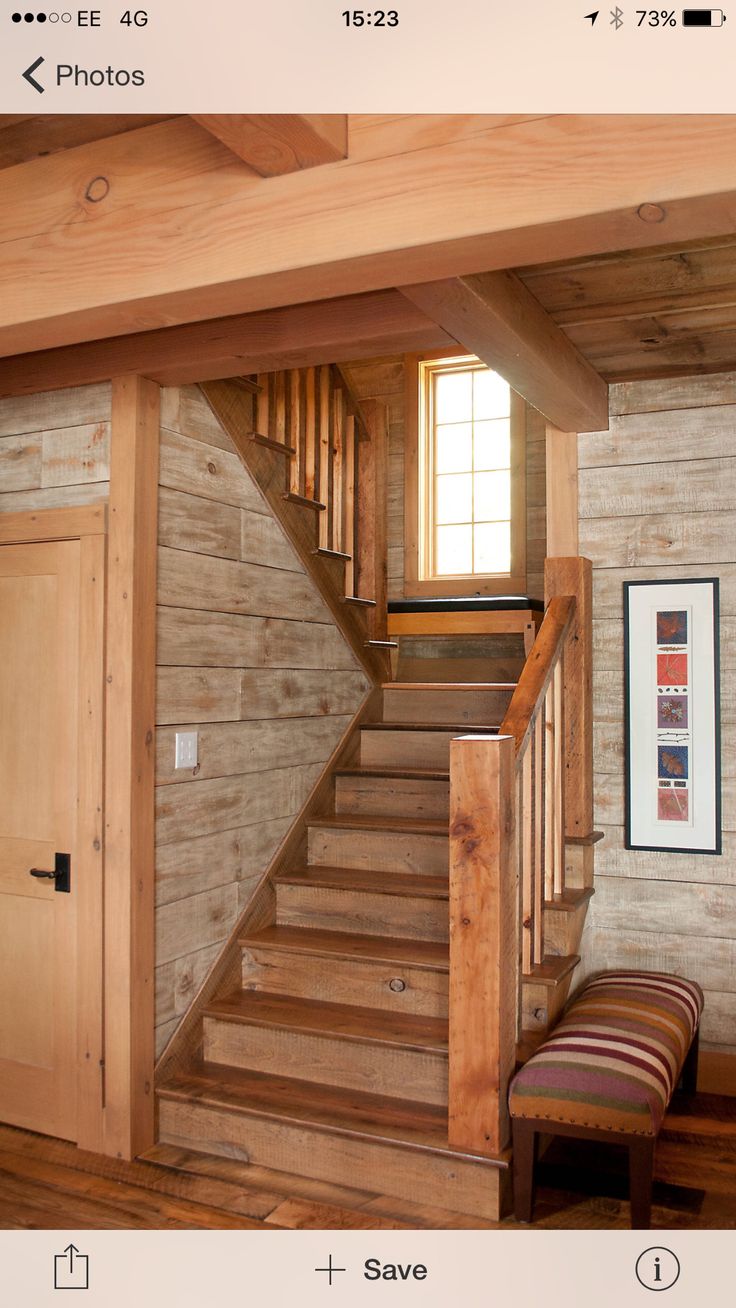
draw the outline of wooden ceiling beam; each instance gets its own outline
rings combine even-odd
[[[458,347],[447,334],[396,290],[390,290],[184,325],[0,359],[0,398],[102,381],[117,375],[139,373],[163,385],[177,385],[281,369],[342,362],[391,354]]]
[[[5,170],[0,222],[0,354],[18,353],[294,303],[621,249],[714,236],[736,229],[733,159],[736,152],[736,115],[572,115],[496,126],[466,139],[447,117],[442,143],[419,148],[410,134],[402,152],[402,121],[397,119],[384,152],[266,180],[238,166],[230,152],[189,119],[174,120]]]
[[[571,342],[516,275],[508,270],[483,274],[404,287],[401,292],[472,353],[505,378],[509,384],[552,423],[563,431],[603,430],[608,428],[608,385]]]
[[[190,116],[263,177],[272,177],[290,173],[346,158],[348,151],[348,115],[310,115],[288,114],[260,115],[196,114]]]

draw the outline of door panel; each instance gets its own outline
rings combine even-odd
[[[71,1139],[77,1139],[77,963],[75,871],[77,847],[80,541],[61,542],[0,547],[0,939],[0,1120]],[[33,878],[29,869],[53,870],[56,851],[71,855],[71,894],[57,892],[53,881]]]

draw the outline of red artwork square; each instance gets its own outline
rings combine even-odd
[[[658,793],[658,819],[662,821],[688,821],[689,815],[689,794],[688,790],[660,789]]]
[[[688,655],[684,653],[657,654],[657,685],[664,687],[683,687],[688,685]]]

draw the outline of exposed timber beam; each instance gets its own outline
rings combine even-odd
[[[176,119],[5,170],[0,215],[0,354],[18,353],[299,302],[603,252],[721,235],[736,227],[736,115],[573,115],[495,126],[465,138],[451,117],[442,120],[443,138],[421,149],[403,119],[395,123],[388,142],[375,125],[362,123],[349,160],[268,180],[238,167],[229,151],[189,118]]]
[[[138,372],[165,386],[222,379],[238,375],[348,361],[359,358],[458,347],[444,331],[395,289],[151,331],[0,359],[0,398],[104,381],[110,377]]]
[[[403,293],[458,341],[506,379],[512,387],[559,429],[577,431],[603,430],[608,428],[608,386],[514,273],[507,270],[405,287]]]
[[[191,116],[262,177],[278,176],[346,158],[348,151],[348,134],[347,115],[301,115],[297,114],[247,115],[207,114]]]

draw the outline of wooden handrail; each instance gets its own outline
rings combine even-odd
[[[498,734],[513,736],[517,758],[522,754],[529,740],[535,716],[545,697],[553,679],[555,666],[561,656],[575,611],[576,601],[574,596],[552,598],[549,604],[531,652],[527,659]]]

